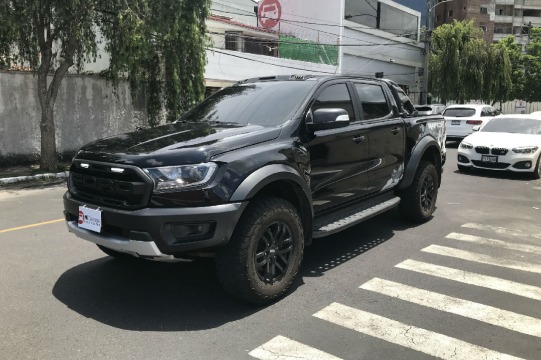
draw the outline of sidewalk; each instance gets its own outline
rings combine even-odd
[[[40,186],[60,183],[64,182],[68,175],[68,164],[60,164],[60,169],[64,168],[64,171],[52,172],[43,172],[39,170],[39,165],[17,165],[5,167],[0,167],[0,190],[9,186],[16,185],[27,184],[30,186]]]

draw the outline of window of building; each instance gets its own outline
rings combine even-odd
[[[448,13],[448,17],[452,17],[453,15],[453,10],[449,10]]]
[[[260,39],[252,37],[244,37],[244,52],[247,53],[278,57],[278,45],[275,41],[269,40]]]
[[[487,26],[485,25],[480,25],[479,27],[483,32],[487,32]]]
[[[437,15],[436,17],[436,21],[439,22],[441,21],[441,15]]]
[[[528,17],[541,17],[541,10],[528,9],[524,9],[523,12],[523,16]]]
[[[228,50],[238,51],[242,51],[242,32],[226,32],[225,35],[225,49]]]
[[[485,7],[480,7],[480,14],[486,14],[488,13],[488,9]]]

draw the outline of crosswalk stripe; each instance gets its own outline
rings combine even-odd
[[[458,233],[452,232],[445,237],[448,239],[458,240],[460,241],[469,242],[483,245],[487,245],[505,249],[530,253],[541,255],[541,247],[532,245],[512,243],[504,241],[476,236]]]
[[[276,337],[250,352],[249,355],[255,358],[263,360],[341,360],[341,359],[332,355],[306,345],[283,336],[276,336]]]
[[[508,280],[498,278],[451,268],[427,263],[408,259],[394,266],[395,267],[442,278],[468,284],[505,292],[541,301],[541,288]]]
[[[441,334],[407,324],[337,303],[333,303],[312,316],[319,318],[364,334],[443,359],[455,359],[459,360],[484,359],[500,360],[521,359],[510,355],[498,352]]]
[[[522,237],[531,238],[541,239],[541,234],[528,233],[522,230],[510,229],[495,226],[478,224],[474,223],[467,223],[462,225],[462,227],[486,231],[491,231],[502,235]]]
[[[451,257],[496,266],[541,274],[541,265],[518,261],[503,259],[505,258],[496,257],[463,250],[436,245],[431,245],[423,249],[420,251]]]
[[[429,307],[438,310],[466,317],[525,334],[534,336],[541,337],[541,320],[528,316],[482,304],[425,290],[402,284],[378,278],[374,278],[360,286],[360,288],[386,295],[416,304]]]

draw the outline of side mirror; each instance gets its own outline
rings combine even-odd
[[[348,126],[350,122],[349,116],[346,110],[339,108],[322,108],[315,110],[312,114],[312,122],[307,122],[306,125],[308,129],[312,132],[319,130],[325,130],[339,128]]]
[[[477,126],[475,126],[471,129],[475,132],[476,132],[480,130],[480,126],[478,124]]]

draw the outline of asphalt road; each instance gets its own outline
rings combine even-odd
[[[337,235],[317,240],[306,250],[300,278],[287,298],[267,307],[254,307],[231,299],[220,288],[210,259],[184,264],[164,264],[140,261],[119,263],[104,255],[97,247],[68,233],[62,218],[62,186],[28,189],[0,190],[0,359],[222,359],[426,359],[433,358],[474,359],[541,358],[541,182],[514,175],[485,173],[463,174],[456,171],[456,149],[451,149],[438,199],[438,208],[432,220],[420,226],[402,221],[395,210]]]

